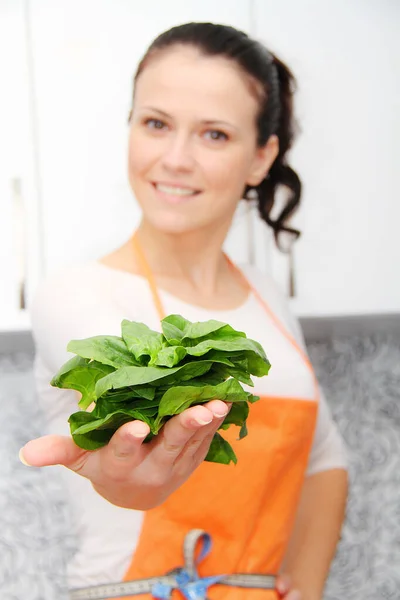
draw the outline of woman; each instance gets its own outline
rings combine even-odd
[[[158,438],[143,446],[149,427],[138,420],[120,428],[107,446],[96,452],[81,451],[69,438],[52,435],[29,442],[21,451],[22,459],[33,466],[64,464],[77,524],[79,548],[69,567],[71,587],[160,575],[182,564],[182,542],[189,529],[202,528],[213,536],[213,551],[200,566],[201,576],[240,572],[281,573],[277,586],[287,599],[320,600],[343,520],[347,483],[346,462],[342,442],[319,390],[305,351],[300,329],[272,281],[253,268],[236,269],[221,250],[239,200],[251,189],[258,192],[260,215],[276,232],[290,231],[286,221],[299,201],[300,185],[297,175],[287,166],[285,156],[293,140],[292,100],[294,80],[288,68],[256,41],[231,27],[194,22],[173,28],[156,38],[138,67],[130,119],[129,180],[143,214],[139,229],[122,247],[97,262],[67,270],[46,283],[38,294],[31,313],[37,349],[36,370],[39,395],[48,415],[52,432],[67,434],[67,417],[77,409],[73,392],[51,388],[48,382],[67,357],[65,350],[68,340],[102,334],[119,334],[122,318],[141,321],[158,330],[161,316],[175,312],[194,322],[217,317],[262,343],[273,366],[268,377],[255,381],[255,392],[263,398],[250,409],[249,436],[237,443],[235,432],[225,431],[239,458],[236,468],[202,462],[213,436],[230,408],[219,400],[191,408],[169,421]],[[207,593],[211,599],[277,598],[276,592],[214,586]],[[277,221],[271,218],[275,192],[281,184],[290,189],[290,198]],[[286,577],[291,577],[291,592]]]

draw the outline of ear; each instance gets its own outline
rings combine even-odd
[[[266,176],[279,153],[279,138],[275,135],[271,135],[265,145],[261,147],[257,147],[254,159],[250,168],[248,177],[246,183],[251,186],[258,186]]]

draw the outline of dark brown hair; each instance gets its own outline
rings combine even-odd
[[[279,233],[286,232],[296,239],[300,235],[299,231],[290,227],[287,223],[289,219],[299,205],[301,193],[301,183],[297,173],[286,163],[286,154],[292,145],[297,127],[293,114],[293,96],[296,89],[296,80],[287,66],[258,41],[252,39],[245,33],[230,26],[210,23],[191,22],[171,28],[160,35],[154,40],[140,62],[134,79],[135,83],[148,62],[157,54],[166,48],[181,44],[193,46],[207,56],[222,56],[233,61],[262,88],[259,97],[260,108],[257,117],[257,143],[261,148],[273,133],[279,138],[279,153],[266,178],[255,188],[258,198],[258,208],[260,216],[273,230],[276,242],[280,248]],[[284,186],[288,194],[285,202],[277,217],[273,219],[271,215],[279,186]],[[246,185],[243,194],[244,198],[251,187]]]

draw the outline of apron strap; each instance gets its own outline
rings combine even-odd
[[[152,294],[154,304],[158,314],[161,321],[166,315],[155,281],[152,271],[146,259],[136,233],[135,233],[132,238],[134,250],[139,263],[140,268],[143,274],[147,280]]]
[[[226,254],[225,257],[231,267],[239,276],[252,292],[259,303],[264,309],[275,325],[283,335],[300,355],[312,374],[314,385],[315,397],[319,399],[319,387],[311,361],[307,355],[295,339],[289,332],[279,319],[278,319],[265,300],[261,295],[256,288],[248,279],[240,268],[232,262]]]

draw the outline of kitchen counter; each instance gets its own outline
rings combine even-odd
[[[307,342],[321,341],[336,338],[360,336],[365,336],[375,334],[400,334],[400,313],[384,314],[328,317],[303,317],[299,319]],[[34,353],[34,346],[30,329],[23,330],[0,332],[0,353],[13,353],[22,351]]]

